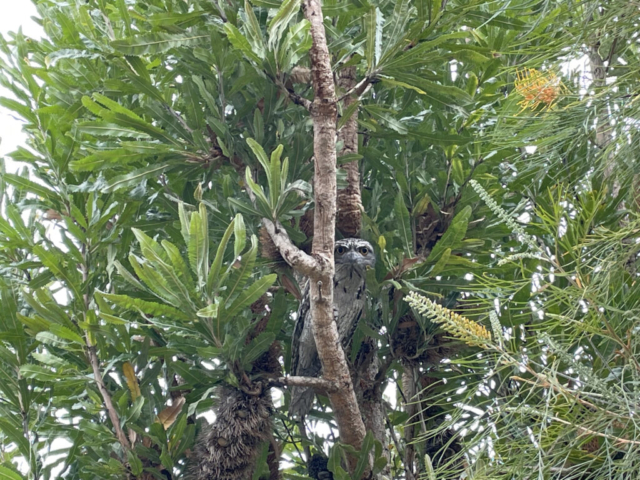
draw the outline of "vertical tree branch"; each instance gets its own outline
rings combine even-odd
[[[346,236],[355,236],[359,233],[361,226],[362,210],[360,180],[359,161],[348,162],[343,168],[347,174],[347,187],[338,191],[337,203],[337,228]],[[344,142],[340,155],[354,154],[358,153],[358,138],[357,125],[358,111],[356,110],[338,132],[338,140]],[[347,67],[341,71],[338,80],[338,86],[344,91],[349,91],[356,86],[356,67]],[[350,105],[357,101],[351,96],[346,96],[343,102],[343,111],[347,110]]]
[[[588,52],[589,62],[592,78],[592,87],[600,89],[606,86],[606,75],[609,67],[604,65],[604,61],[599,52],[599,41],[595,45],[589,46]],[[605,104],[598,114],[597,120],[595,144],[601,149],[606,151],[613,139],[612,130],[612,126],[610,122],[610,114],[607,110],[607,105]],[[604,178],[609,179],[614,173],[614,160],[615,156],[613,152],[605,152],[604,157],[605,161],[604,170]],[[618,181],[614,181],[612,194],[615,198],[619,194],[620,184]]]
[[[339,430],[341,441],[359,450],[365,435],[365,429],[358,406],[345,355],[340,343],[336,324],[334,320],[333,303],[334,250],[336,209],[336,131],[337,103],[329,52],[327,46],[321,6],[318,0],[305,0],[302,6],[305,16],[309,20],[312,43],[310,54],[312,69],[312,80],[315,96],[311,111],[314,127],[314,194],[315,200],[314,223],[315,227],[311,259],[296,249],[276,226],[268,225],[269,233],[281,252],[286,251],[288,260],[293,266],[306,271],[310,278],[310,300],[313,323],[313,332],[325,379],[336,384],[337,390],[328,394]],[[349,458],[350,467],[355,468],[355,458]]]
[[[285,260],[298,271],[308,276],[310,281],[310,305],[313,333],[322,367],[323,378],[336,386],[335,392],[329,390],[328,394],[338,427],[341,442],[360,450],[366,432],[360,413],[346,358],[342,348],[334,318],[333,298],[334,256],[337,188],[336,183],[336,133],[337,103],[333,75],[323,22],[323,15],[319,0],[304,0],[302,7],[306,18],[310,23],[312,42],[310,53],[314,99],[310,109],[314,127],[314,233],[311,256],[307,255],[292,244],[285,231],[272,222],[262,219],[266,229]],[[348,460],[350,469],[355,468],[357,459],[350,456]]]

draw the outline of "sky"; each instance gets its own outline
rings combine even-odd
[[[38,15],[34,5],[28,0],[12,0],[10,8],[4,8],[0,17],[0,32],[5,38],[9,38],[8,33],[22,28],[23,33],[34,38],[41,38],[44,34],[42,28],[30,18]],[[26,137],[21,131],[22,122],[12,115],[4,108],[0,106],[0,158],[15,150],[17,146],[24,144]],[[0,96],[8,96],[9,94],[6,89],[0,86]]]

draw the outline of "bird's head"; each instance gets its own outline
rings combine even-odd
[[[334,255],[336,268],[340,266],[353,268],[364,271],[367,266],[374,268],[376,259],[372,245],[368,242],[364,240],[356,238],[346,238],[335,242],[335,251]]]

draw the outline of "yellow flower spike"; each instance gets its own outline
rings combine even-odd
[[[515,91],[524,98],[517,104],[522,107],[522,111],[526,109],[535,110],[542,104],[545,105],[544,109],[551,109],[560,96],[566,92],[566,88],[559,77],[553,72],[541,72],[535,69],[527,68],[516,70],[516,79],[514,83]]]
[[[415,292],[411,292],[406,298],[406,301],[421,314],[428,316],[431,321],[442,326],[445,331],[460,339],[469,345],[483,347],[488,345],[492,340],[491,333],[484,327],[475,322],[444,307]]]

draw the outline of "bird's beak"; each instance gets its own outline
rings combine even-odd
[[[358,252],[350,251],[343,255],[342,260],[343,258],[343,263],[356,264],[357,264],[361,256]]]

